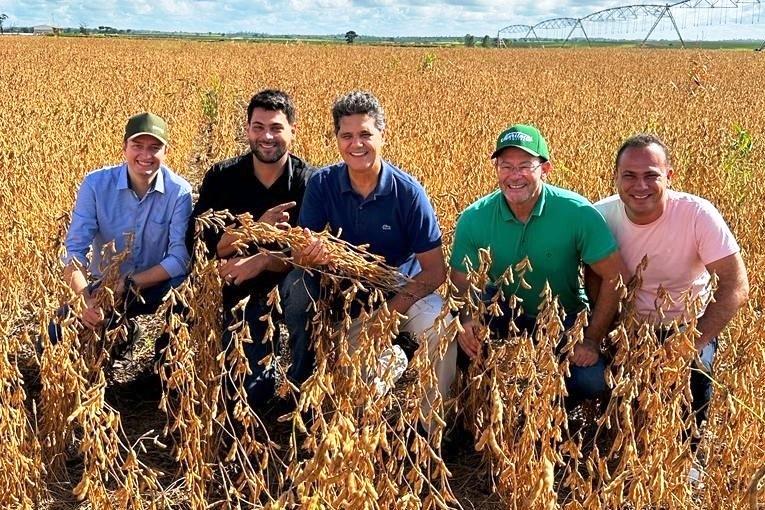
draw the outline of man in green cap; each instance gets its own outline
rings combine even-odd
[[[192,208],[191,185],[163,164],[168,148],[168,129],[165,121],[159,116],[149,113],[141,113],[130,118],[126,124],[123,142],[124,162],[96,170],[88,174],[79,188],[69,230],[65,242],[64,279],[76,294],[82,295],[86,305],[79,317],[81,326],[98,332],[116,326],[119,317],[131,319],[138,315],[154,313],[169,289],[180,284],[188,272],[189,254],[185,244],[185,233]],[[93,297],[93,292],[101,283],[103,266],[110,261],[101,260],[103,248],[113,240],[117,253],[129,248],[129,254],[120,267],[121,278],[115,288],[116,302],[123,303],[123,313],[119,315],[98,306]],[[71,312],[66,306],[59,311],[57,319],[51,322],[48,333],[52,343],[56,343],[62,334],[57,322]],[[137,339],[137,326],[132,319],[129,323],[129,339]],[[158,340],[157,350],[162,347],[163,341]]]
[[[473,203],[462,212],[456,227],[450,261],[452,281],[463,296],[469,289],[467,277],[468,267],[479,268],[479,249],[490,250],[491,264],[488,273],[493,282],[499,282],[509,268],[513,272],[513,280],[502,289],[506,298],[515,295],[521,309],[511,310],[506,300],[500,304],[504,315],[485,320],[493,334],[505,338],[511,332],[510,321],[522,332],[533,334],[546,283],[565,312],[564,327],[571,327],[579,312],[589,309],[589,322],[584,331],[584,341],[576,345],[570,357],[572,371],[566,381],[570,404],[580,399],[596,397],[606,389],[604,377],[605,364],[600,349],[617,310],[619,298],[616,292],[618,277],[626,273],[616,242],[603,218],[586,198],[546,182],[553,169],[546,141],[534,126],[514,124],[499,135],[492,157],[497,174],[499,189]],[[481,349],[479,328],[481,320],[463,311],[460,315],[463,331],[457,339],[461,364],[476,357]],[[603,279],[595,306],[588,301],[580,274],[582,264],[587,265]],[[522,276],[516,272],[516,265],[527,259],[530,267]],[[498,288],[492,287],[481,297],[486,298]],[[522,278],[528,285],[523,287]]]

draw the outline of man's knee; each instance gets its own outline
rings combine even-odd
[[[186,281],[187,275],[180,275],[153,286],[142,289],[137,293],[129,291],[125,298],[127,317],[133,318],[142,315],[150,315],[155,313],[162,304],[165,297],[171,290],[176,288]],[[181,303],[177,303],[168,308],[168,313],[174,313],[180,315],[185,315],[186,309]]]
[[[279,288],[283,308],[285,308],[285,315],[288,320],[287,308],[292,313],[302,314],[307,312],[310,307],[319,297],[320,284],[319,283],[319,276],[315,274],[312,275],[300,268],[295,268],[286,275]]]
[[[71,307],[67,304],[65,304],[57,310],[54,318],[49,321],[47,329],[50,342],[52,345],[56,345],[61,339],[62,335],[61,322],[70,317],[72,312]]]
[[[414,303],[406,312],[407,318],[402,328],[407,331],[421,337],[425,332],[425,336],[432,337],[436,336],[436,323],[442,311],[443,301],[441,297],[437,294],[433,293],[426,296]],[[444,326],[446,325],[454,318],[449,315],[445,318]]]
[[[591,398],[599,396],[606,391],[605,374],[605,361],[601,356],[595,365],[587,367],[581,367],[573,365],[570,366],[571,375],[566,382],[570,397],[579,398]]]
[[[302,269],[296,268],[289,272],[281,284],[280,289],[284,321],[289,333],[292,364],[288,372],[288,377],[294,382],[301,384],[309,377],[314,365],[314,356],[311,344],[311,334],[308,327],[313,309],[313,305],[319,297],[320,284],[318,274],[311,275]]]

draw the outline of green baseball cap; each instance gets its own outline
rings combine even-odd
[[[491,157],[493,160],[503,150],[509,147],[516,147],[525,151],[533,156],[542,158],[546,161],[549,160],[549,153],[546,141],[537,128],[529,125],[517,124],[511,126],[505,130],[497,137],[496,148]]]
[[[129,118],[126,125],[124,141],[131,140],[142,135],[149,135],[157,139],[165,145],[168,145],[167,139],[168,131],[166,122],[160,117],[151,113],[145,112]]]

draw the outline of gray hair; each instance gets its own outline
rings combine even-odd
[[[333,105],[332,112],[335,134],[339,133],[340,125],[340,120],[342,117],[359,114],[373,116],[375,127],[382,132],[385,128],[385,116],[383,108],[378,99],[370,92],[355,90],[337,99]]]
[[[669,148],[668,148],[664,142],[658,135],[650,133],[638,133],[625,140],[617,152],[615,160],[615,169],[618,169],[619,159],[626,150],[630,148],[644,148],[652,145],[656,145],[660,147],[664,153],[666,162],[668,167],[672,168],[672,160]]]

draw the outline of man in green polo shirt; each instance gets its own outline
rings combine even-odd
[[[513,282],[503,289],[506,297],[513,295],[520,299],[521,314],[511,313],[507,304],[503,303],[503,317],[492,319],[488,325],[495,334],[507,336],[511,317],[517,315],[513,322],[519,330],[532,333],[542,300],[543,287],[547,282],[565,312],[564,327],[570,327],[580,311],[591,308],[580,277],[580,266],[584,263],[603,279],[598,297],[590,311],[589,323],[584,332],[584,341],[576,345],[571,356],[571,375],[566,381],[568,391],[575,401],[581,398],[591,398],[605,391],[604,370],[605,364],[600,352],[600,346],[616,313],[619,299],[615,289],[618,276],[626,274],[616,242],[603,218],[587,199],[573,192],[550,185],[546,181],[553,168],[546,141],[535,127],[515,124],[500,134],[492,157],[497,174],[499,189],[473,203],[462,212],[456,228],[450,262],[453,282],[461,293],[465,293],[469,286],[466,275],[468,259],[475,269],[479,264],[479,249],[489,249],[492,260],[488,275],[497,282],[506,270],[527,259],[531,267],[522,277],[529,287],[521,287],[519,275],[514,275]],[[464,330],[457,338],[462,357],[475,358],[481,347],[477,333],[479,324],[465,312],[459,316]]]

